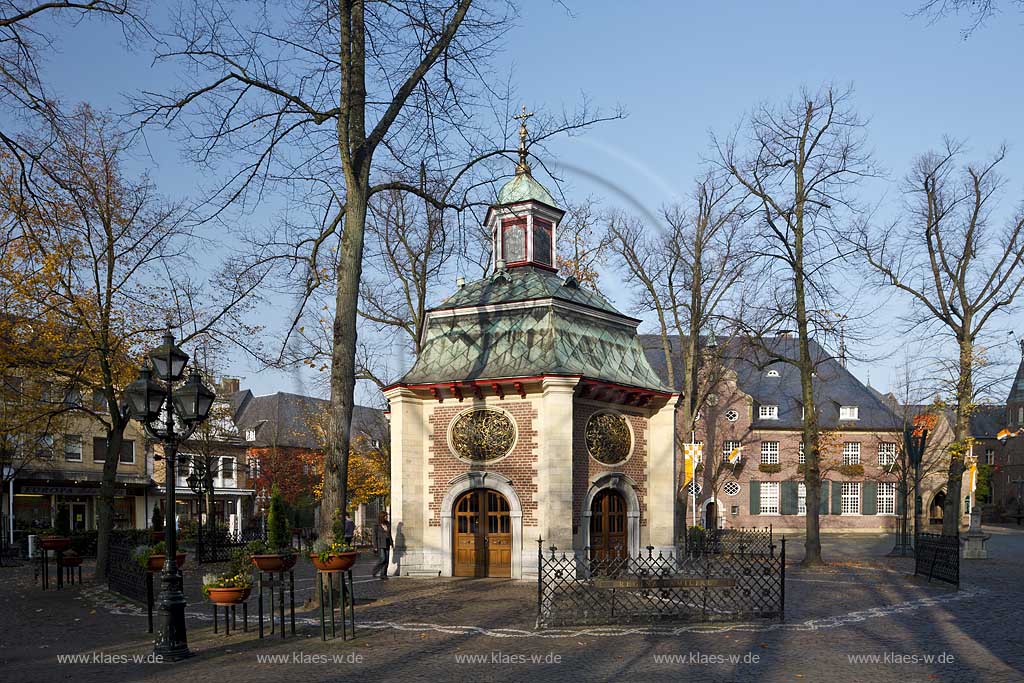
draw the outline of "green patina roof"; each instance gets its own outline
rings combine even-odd
[[[550,271],[527,266],[506,269],[489,277],[465,285],[434,310],[554,298],[590,307],[614,314],[621,315],[609,302],[596,292],[585,289]]]
[[[402,379],[403,383],[414,384],[483,379],[527,377],[549,374],[577,375],[620,384],[669,392],[646,359],[632,320],[620,315],[599,295],[564,283],[561,277],[530,268],[515,268],[507,273],[467,285],[446,301],[437,311],[460,307],[537,300],[533,306],[495,311],[480,311],[452,316],[433,316],[429,319],[421,352],[414,366]],[[618,319],[609,319],[597,312],[556,308],[553,300],[562,300],[591,307],[615,315]]]
[[[497,204],[501,205],[533,200],[538,201],[553,207],[557,206],[552,196],[548,190],[532,177],[531,173],[517,173],[514,178],[509,181],[499,190]]]

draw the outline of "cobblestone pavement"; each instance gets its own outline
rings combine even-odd
[[[90,583],[58,591],[40,591],[28,566],[0,569],[0,681],[190,681],[339,681],[343,680],[458,681],[694,680],[699,681],[1024,681],[1024,530],[991,528],[993,561],[963,563],[961,591],[911,578],[911,561],[884,559],[892,539],[875,536],[829,536],[824,547],[831,566],[815,570],[799,570],[799,538],[789,546],[786,623],[753,622],[741,624],[580,628],[534,631],[536,584],[495,580],[398,578],[384,583],[368,578],[368,562],[356,567],[358,639],[321,642],[316,612],[298,612],[298,637],[257,639],[253,622],[248,633],[213,635],[211,610],[199,593],[200,570],[187,571],[189,643],[196,656],[175,665],[135,662],[152,651],[143,609]],[[297,603],[312,593],[313,575],[307,564],[296,576]],[[88,663],[61,663],[62,655],[87,655]],[[250,619],[257,613],[251,598]]]

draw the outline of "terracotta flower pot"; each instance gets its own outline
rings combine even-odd
[[[269,572],[289,571],[295,565],[297,558],[297,554],[260,554],[251,556],[251,560],[256,567],[262,571]]]
[[[148,562],[147,570],[151,572],[159,572],[164,569],[165,555],[150,555]],[[183,553],[176,553],[176,564],[180,570],[184,565],[186,560],[186,553],[182,552]]]
[[[327,562],[321,562],[317,554],[311,554],[310,557],[315,567],[321,571],[342,571],[347,570],[353,566],[358,556],[358,552],[354,551],[343,553],[328,555]]]
[[[217,605],[236,605],[245,601],[251,593],[251,587],[224,587],[222,588],[209,588],[207,589],[211,602]]]
[[[66,549],[70,546],[71,539],[67,537],[51,536],[44,536],[40,538],[40,546],[43,550],[52,551],[62,551]]]

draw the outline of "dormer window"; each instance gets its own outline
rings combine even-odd
[[[780,374],[778,370],[774,369],[771,369],[766,372],[766,376],[776,378],[780,376]]]
[[[768,420],[778,420],[778,405],[771,405],[763,404],[759,406],[759,414],[758,412],[759,419]]]
[[[246,441],[256,441],[256,430],[253,428],[249,429],[246,429],[245,436]]]
[[[840,406],[840,420],[859,420],[859,406]]]

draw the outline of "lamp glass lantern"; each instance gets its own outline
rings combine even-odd
[[[161,345],[150,352],[149,357],[157,377],[163,381],[176,382],[182,378],[186,364],[188,363],[189,357],[182,349],[175,344],[174,336],[168,331],[164,336]]]
[[[174,392],[173,398],[175,413],[187,424],[195,424],[201,422],[207,418],[215,398],[215,393],[202,383],[199,373],[193,370],[185,384],[178,390]]]
[[[131,415],[136,419],[144,423],[149,423],[156,419],[159,415],[166,399],[166,393],[163,388],[152,379],[152,371],[147,366],[140,369],[139,378],[128,386],[125,391],[125,398]]]

